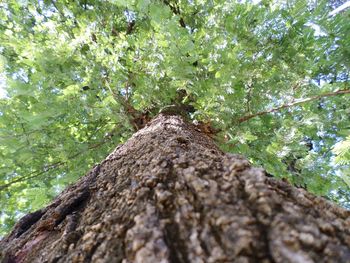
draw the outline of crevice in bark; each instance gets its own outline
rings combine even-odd
[[[169,249],[169,259],[168,257],[170,263],[190,263],[187,257],[188,253],[185,240],[183,240],[180,234],[180,229],[178,225],[175,221],[175,216],[174,212],[176,208],[174,203],[175,201],[173,196],[165,196],[164,192],[167,193],[174,192],[174,187],[176,182],[177,176],[174,171],[172,159],[168,156],[165,156],[159,159],[158,165],[162,168],[163,177],[159,184],[158,191],[159,189],[162,193],[159,197],[155,199],[158,208],[159,218],[165,221],[163,230],[164,240]],[[176,140],[180,143],[187,143],[187,141],[182,140],[177,137]],[[180,157],[177,154],[176,157]]]
[[[266,258],[271,262],[275,262],[275,261],[272,256],[270,249],[271,249],[269,243],[269,238],[273,238],[269,235],[269,228],[262,224],[258,221],[258,230],[259,230],[262,241],[263,247],[263,251],[267,252],[266,253]]]
[[[274,238],[270,234],[270,225],[274,220],[274,216],[268,216],[262,222],[261,217],[267,216],[260,213],[262,212],[257,209],[257,200],[251,200],[249,195],[246,191],[242,191],[242,197],[249,206],[252,213],[252,215],[255,219],[256,225],[259,232],[259,236],[261,240],[262,249],[260,250],[265,252],[262,258],[255,254],[255,258],[256,262],[258,262],[263,259],[273,263],[276,262],[273,257],[271,253],[270,240]],[[270,203],[275,206],[273,207],[275,215],[283,211],[283,209],[280,204],[276,204]],[[280,191],[280,194],[284,195],[287,197],[289,193],[289,186],[284,185],[284,191]],[[241,189],[245,189],[246,184],[246,180],[239,178],[240,186],[241,184]],[[264,183],[267,183],[268,179],[267,177],[264,181]],[[266,175],[266,173],[263,174]]]
[[[76,194],[76,196],[72,196],[68,203],[64,203],[56,208],[55,211],[57,213],[57,217],[55,222],[55,226],[59,225],[66,217],[67,215],[71,214],[75,211],[79,210],[85,205],[87,200],[90,196],[89,190],[90,189],[86,188]]]
[[[85,257],[85,262],[92,262],[92,258],[96,250],[100,245],[101,240],[97,240],[95,244],[94,244],[89,252]]]
[[[214,239],[215,237],[215,241],[219,244],[220,247],[224,247],[224,245],[221,239],[220,233],[220,229],[218,227],[211,225],[210,224],[211,234],[212,232]]]
[[[272,256],[270,251],[269,240],[269,225],[267,225],[263,223],[259,220],[259,211],[257,211],[256,207],[256,203],[252,203],[249,199],[249,195],[243,190],[240,191],[240,196],[250,208],[251,213],[254,218],[256,223],[257,229],[259,232],[259,236],[262,242],[261,243],[262,247],[261,251],[265,251],[265,256],[263,259],[267,260],[268,258],[269,262],[273,263],[275,262]],[[238,176],[240,187],[239,189],[245,189],[245,182],[243,179]],[[257,253],[254,253],[255,258],[253,259],[257,262],[259,262],[263,258],[258,257]],[[272,218],[271,221],[273,220]]]
[[[168,223],[170,224],[166,224],[164,231],[165,241],[170,250],[169,261],[172,263],[190,263],[190,262],[187,257],[188,252],[184,241],[179,234],[180,230],[177,224],[175,223]]]
[[[18,230],[16,231],[15,238],[18,238],[24,233],[42,217],[45,212],[45,210],[41,209],[39,210],[28,214],[21,219],[17,225],[18,226]]]

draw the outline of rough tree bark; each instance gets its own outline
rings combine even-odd
[[[2,262],[165,262],[304,262],[350,262],[350,212],[334,205],[301,189],[297,189],[286,182],[267,177],[262,169],[252,167],[247,160],[236,155],[225,154],[218,149],[211,139],[177,116],[160,115],[144,128],[135,134],[123,145],[116,148],[102,163],[95,167],[77,183],[69,187],[48,206],[21,219],[10,234],[0,242]]]

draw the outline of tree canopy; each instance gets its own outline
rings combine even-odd
[[[186,105],[190,120],[215,131],[215,141],[225,151],[245,155],[251,162],[264,168],[275,177],[282,178],[313,193],[326,197],[350,209],[350,91],[349,84],[350,62],[350,10],[332,13],[343,1],[289,1],[165,0],[114,0],[108,1],[86,0],[67,1],[61,0],[8,0],[0,3],[0,84],[7,91],[0,101],[0,235],[6,233],[16,220],[28,212],[40,208],[94,165],[104,159],[113,148],[126,140],[149,119],[171,105],[177,104]]]

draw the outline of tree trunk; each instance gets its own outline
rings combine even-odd
[[[117,147],[103,162],[95,167],[75,184],[69,187],[48,206],[21,219],[10,234],[0,242],[0,247],[2,262],[124,262],[175,262],[296,262],[300,263],[323,262],[350,262],[350,212],[334,205],[301,189],[297,189],[286,182],[267,177],[262,169],[251,167],[247,160],[239,156],[221,152],[211,139],[178,116],[160,115],[121,146]]]

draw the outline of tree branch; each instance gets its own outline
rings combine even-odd
[[[38,172],[33,172],[25,176],[17,178],[5,184],[1,185],[0,186],[0,191],[1,191],[7,188],[13,184],[26,180],[34,178],[39,176],[51,170],[57,169],[58,168],[65,163],[59,161],[59,162],[54,163],[49,165],[49,166],[44,167],[44,168],[42,171]]]
[[[112,89],[109,84],[109,78],[107,73],[107,76],[103,77],[103,83],[109,90],[113,96],[114,100],[122,106],[125,116],[134,129],[135,132],[142,128],[145,124],[145,122],[148,122],[150,116],[148,111],[140,111],[136,109],[130,104],[129,99],[129,92],[128,90],[128,95],[127,97]],[[129,71],[128,73],[130,77],[131,72]]]
[[[181,27],[186,28],[186,25],[184,20],[182,16],[181,17],[181,12],[179,7],[176,1],[175,4],[177,5],[171,5],[169,1],[167,0],[162,1],[168,6],[169,6],[169,7],[174,14],[179,16],[179,22],[181,26]]]
[[[0,191],[1,191],[7,188],[16,183],[38,177],[52,170],[58,169],[62,166],[67,164],[67,162],[59,161],[54,163],[53,163],[44,167],[42,171],[36,171],[32,172],[27,175],[17,178],[16,178],[9,182],[2,185],[0,185]],[[109,133],[104,137],[102,141],[98,142],[95,144],[91,145],[85,150],[74,154],[68,157],[68,159],[73,159],[82,154],[90,150],[92,150],[98,148],[106,143],[111,140],[114,135],[113,133]]]
[[[249,115],[240,118],[238,121],[240,123],[247,121],[255,117],[275,112],[283,109],[288,108],[305,103],[316,100],[326,97],[330,97],[338,95],[348,94],[350,93],[350,89],[342,89],[344,90],[339,90],[335,92],[331,92],[325,93],[315,96],[290,102],[269,110],[264,111]]]
[[[250,113],[251,113],[251,107],[250,109],[251,102],[251,98],[252,98],[251,94],[252,92],[252,88],[253,88],[251,84],[248,84],[248,91],[246,97],[247,100],[246,105],[246,111]]]

